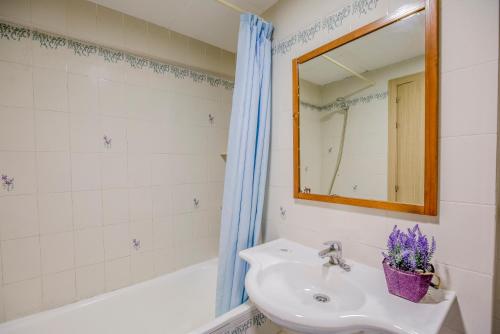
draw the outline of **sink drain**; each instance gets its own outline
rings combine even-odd
[[[315,301],[322,303],[326,303],[330,301],[330,297],[324,294],[315,294],[313,297]]]

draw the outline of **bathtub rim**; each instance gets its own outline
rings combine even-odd
[[[155,277],[151,279],[136,283],[111,291],[102,293],[95,296],[54,308],[45,310],[32,314],[0,323],[0,333],[4,330],[13,330],[27,323],[45,319],[49,320],[68,313],[74,310],[88,306],[111,298],[125,293],[143,289],[144,287],[157,285],[173,279],[177,276],[181,276],[201,269],[206,269],[210,267],[217,267],[218,262],[218,258],[216,257],[205,261],[198,263]]]

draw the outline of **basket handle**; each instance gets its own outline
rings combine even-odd
[[[436,289],[439,289],[441,284],[441,280],[440,278],[435,272],[434,266],[431,264],[429,264],[431,268],[429,272],[424,273],[421,275],[432,275],[434,280],[435,277],[437,281],[438,282],[434,283],[431,281],[429,284],[430,286]]]

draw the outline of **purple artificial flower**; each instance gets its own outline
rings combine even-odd
[[[436,250],[436,243],[434,237],[432,237],[430,245],[427,236],[422,234],[417,223],[412,229],[408,229],[406,233],[400,230],[395,225],[389,237],[387,244],[387,252],[383,252],[384,259],[393,267],[406,271],[426,271],[430,269],[430,261]]]

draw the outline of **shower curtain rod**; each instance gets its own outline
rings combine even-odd
[[[364,81],[369,83],[370,85],[374,85],[375,83],[371,80],[362,75],[348,67],[330,57],[326,55],[323,55],[321,56],[331,62],[347,71]]]
[[[251,13],[251,12],[240,7],[236,5],[225,0],[216,0],[216,1],[225,6],[231,9],[241,13]],[[252,14],[254,14],[253,12]]]

